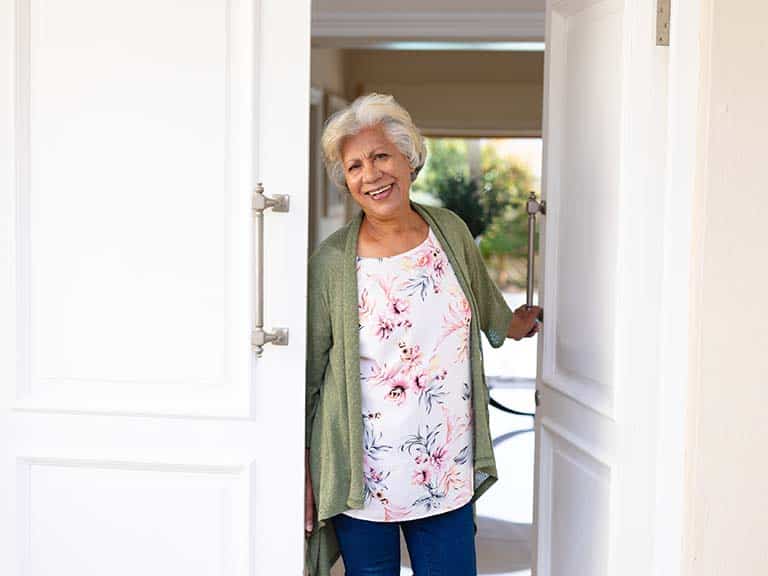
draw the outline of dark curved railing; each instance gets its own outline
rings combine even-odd
[[[493,407],[507,413],[523,416],[535,417],[535,413],[519,411],[508,407],[495,400],[490,393],[495,388],[499,388],[503,387],[527,389],[530,388],[535,389],[535,379],[515,377],[494,377],[487,378],[487,382],[489,391],[489,404]]]

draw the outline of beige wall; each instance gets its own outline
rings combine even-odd
[[[358,0],[313,0],[313,9],[321,11],[337,11],[357,13],[362,12],[407,12],[416,10],[424,12],[433,11],[465,12],[469,11],[480,12],[504,12],[514,9],[520,11],[541,11],[544,7],[544,0],[502,0],[476,0],[470,3],[465,0],[419,0],[418,4],[410,0],[391,0],[385,4],[372,2],[362,2]]]
[[[342,50],[334,48],[323,48],[313,47],[311,50],[311,86],[323,89],[326,92],[335,94],[344,97],[345,89],[344,64],[344,54]]]
[[[768,575],[768,293],[768,191],[765,135],[768,131],[768,77],[765,66],[768,56],[765,28],[768,17],[768,3],[726,0],[702,0],[702,104],[699,115],[699,142],[695,213],[691,375],[686,466],[686,516],[683,573],[688,576]]]
[[[344,53],[341,49],[312,47],[311,54],[311,87],[322,89],[324,102],[320,110],[313,108],[310,118],[311,123],[310,138],[310,209],[309,248],[310,254],[323,239],[344,224],[347,218],[347,213],[335,210],[331,213],[323,214],[324,196],[329,194],[327,181],[322,163],[319,142],[323,122],[330,115],[328,95],[345,97],[345,78]],[[322,118],[317,118],[315,114],[320,115],[322,111]]]
[[[543,52],[425,51],[402,51],[347,49],[313,47],[311,55],[311,85],[350,99],[371,91],[391,93],[411,112],[418,126],[431,135],[462,133],[470,135],[541,136],[543,85]]]
[[[349,50],[346,59],[347,94],[353,96],[372,91],[391,93],[408,109],[418,126],[428,133],[448,133],[458,130],[477,135],[492,134],[513,136],[540,135],[543,89],[543,52],[406,51]]]

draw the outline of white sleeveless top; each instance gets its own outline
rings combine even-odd
[[[343,514],[360,519],[385,522],[416,519],[456,509],[470,501],[473,493],[473,455],[471,381],[469,351],[471,308],[439,243],[430,228],[427,238],[417,247],[392,257],[357,257],[360,337],[360,377],[362,394],[365,490],[364,509],[349,509]]]

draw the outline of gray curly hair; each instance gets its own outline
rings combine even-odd
[[[341,156],[341,149],[345,138],[356,134],[365,128],[381,125],[386,135],[408,160],[411,168],[411,181],[414,181],[426,161],[427,151],[423,136],[413,122],[409,113],[390,95],[373,93],[359,97],[349,106],[333,114],[325,123],[321,140],[324,164],[329,177],[339,188],[346,188],[346,184]]]

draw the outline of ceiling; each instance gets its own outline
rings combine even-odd
[[[368,47],[384,41],[402,40],[421,41],[504,42],[525,41],[542,41],[544,37],[544,0],[478,0],[470,4],[463,0],[420,0],[415,8],[413,0],[391,0],[385,4],[386,10],[381,10],[382,4],[355,0],[314,0],[312,11],[312,28],[313,46]]]

